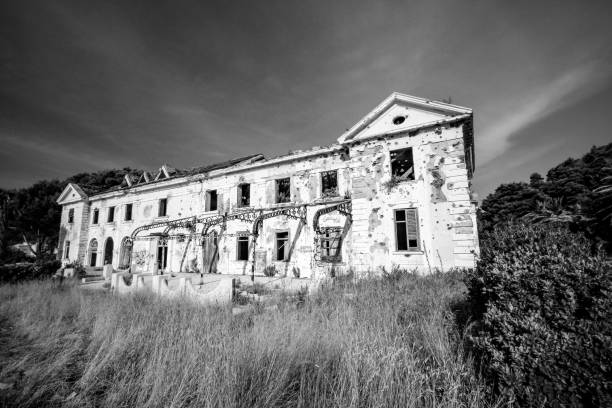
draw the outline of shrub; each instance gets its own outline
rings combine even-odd
[[[86,272],[85,268],[81,262],[77,260],[71,263],[65,265],[65,268],[74,268],[75,273],[75,277],[76,277],[80,278],[85,276]]]
[[[276,275],[277,274],[277,270],[275,266],[273,265],[269,265],[265,267],[263,272],[265,276],[272,277]]]
[[[33,263],[20,263],[4,265],[0,266],[0,282],[7,283],[13,283],[35,279],[48,278],[54,275],[62,264],[56,260],[53,261],[49,261]]]
[[[472,339],[474,349],[481,356],[486,376],[493,381],[496,390],[521,406],[612,406],[612,372],[612,275],[603,255],[593,252],[589,242],[581,235],[575,234],[562,227],[509,224],[482,236],[482,254],[476,270],[466,276],[470,303],[477,322]]]

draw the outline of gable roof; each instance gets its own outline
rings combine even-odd
[[[68,204],[69,203],[78,202],[88,198],[87,194],[76,184],[72,183],[68,183],[67,185],[59,196],[56,202],[60,205]]]
[[[367,139],[383,135],[388,135],[417,129],[457,120],[457,119],[468,118],[472,115],[472,109],[442,102],[425,99],[400,93],[394,92],[353,126],[349,129],[338,139],[338,143],[343,144],[349,143],[358,139]],[[417,118],[417,121],[409,121],[392,129],[386,128],[366,130],[371,126],[386,113],[390,111],[395,106],[403,106],[410,110],[415,111],[422,112],[421,117]]]

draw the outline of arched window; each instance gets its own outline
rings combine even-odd
[[[119,269],[126,269],[130,267],[131,260],[132,244],[132,240],[128,237],[124,237],[121,242],[120,252],[119,265]]]
[[[95,267],[97,259],[98,243],[96,239],[92,239],[89,244],[89,266]]]

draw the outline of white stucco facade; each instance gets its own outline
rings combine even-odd
[[[359,273],[397,266],[428,271],[435,268],[472,267],[478,249],[475,207],[470,198],[470,181],[474,168],[472,113],[470,109],[394,93],[338,139],[336,144],[266,160],[261,154],[234,160],[221,165],[187,171],[179,171],[164,167],[149,177],[131,178],[114,190],[88,196],[76,185],[68,185],[58,201],[62,206],[59,249],[63,262],[81,261],[84,265],[98,267],[109,261],[115,269],[131,268],[132,272],[143,273],[198,271],[228,274],[262,274],[265,267],[274,266],[279,274],[299,273],[303,277],[317,277],[350,270]],[[276,180],[289,178],[289,195],[282,194],[283,183]],[[217,209],[209,210],[214,198],[208,192],[216,192]],[[245,199],[244,185],[248,185],[248,206],[238,202]],[[113,220],[109,221],[108,214],[111,207],[115,209]],[[131,219],[125,219],[131,204]]]

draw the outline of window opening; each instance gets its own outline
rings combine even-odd
[[[390,152],[392,175],[392,177],[398,180],[415,180],[414,167],[412,147],[406,149],[396,150]]]

